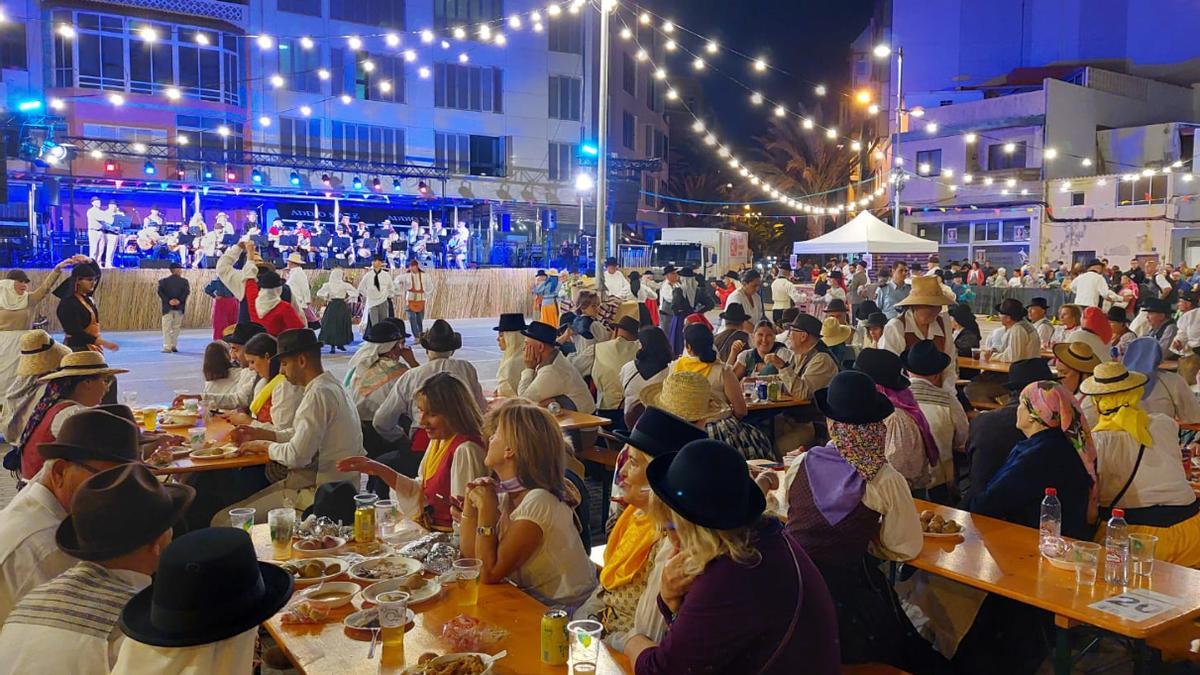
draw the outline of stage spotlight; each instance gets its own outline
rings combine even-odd
[[[357,176],[352,179],[352,185],[353,189],[357,190],[361,190],[363,186],[363,181]]]
[[[117,163],[110,161],[105,163],[104,169],[106,173],[111,174],[117,172]]]
[[[372,186],[373,190],[377,191],[377,192],[381,190],[382,184],[379,178],[377,177],[372,180]]]
[[[205,165],[202,170],[202,176],[204,180],[213,180],[215,174],[213,168],[209,165]]]
[[[402,179],[393,179],[393,191],[397,193],[402,191]]]
[[[186,171],[184,166],[178,166],[176,170],[176,174],[178,179],[183,180],[186,176]]]
[[[290,175],[289,180],[290,184],[294,186],[299,186],[301,183],[301,179],[299,174],[293,171]]]
[[[264,177],[261,171],[257,169],[254,169],[251,174],[251,179],[253,183],[258,184],[262,184],[264,180]]]
[[[231,169],[226,171],[226,179],[228,182],[232,182],[236,181],[238,177],[235,171]]]
[[[152,161],[146,161],[143,167],[143,172],[147,175],[154,175],[156,172],[156,167]]]
[[[332,183],[331,177],[327,174],[323,174],[321,178],[322,184],[326,187],[331,187]]]

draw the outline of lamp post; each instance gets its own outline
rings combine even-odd
[[[604,268],[607,215],[607,185],[609,116],[608,95],[609,91],[610,13],[616,6],[615,0],[600,0],[598,119],[596,194],[596,224],[595,276],[600,298],[604,298],[605,293],[603,272]]]
[[[902,175],[903,171],[901,161],[900,148],[901,119],[903,102],[902,91],[903,47],[897,47],[895,51],[896,59],[896,97],[894,121],[895,131],[892,144],[893,170],[894,179],[893,188],[893,227],[899,229],[901,213],[900,193],[903,182]],[[890,46],[886,44],[880,44],[874,47],[873,52],[877,58],[886,59],[893,53]]]

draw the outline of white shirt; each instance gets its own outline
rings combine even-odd
[[[1055,331],[1054,326],[1045,316],[1037,321],[1032,323],[1039,337],[1042,349],[1050,349]]]
[[[19,600],[32,589],[72,567],[77,561],[58,548],[55,537],[58,526],[67,517],[67,512],[50,490],[38,482],[29,482],[0,513],[0,620],[5,619]]]
[[[671,370],[668,366],[664,368],[647,380],[638,373],[635,361],[631,361],[622,367],[619,376],[624,388],[624,411],[627,415],[640,401],[640,393],[646,385],[664,381]]]
[[[620,374],[625,366],[632,363],[640,344],[635,340],[627,340],[619,337],[599,344],[595,346],[595,358],[591,373],[599,396],[599,409],[606,410],[621,408],[624,397],[624,386]]]
[[[253,398],[255,387],[258,377],[254,370],[250,368],[240,368],[230,372],[230,379],[236,380],[228,389],[215,387],[210,390],[209,383],[206,383],[204,397],[206,404],[213,408],[223,410],[232,410],[240,408],[248,408]]]
[[[670,313],[670,306],[673,299],[673,294],[678,285],[664,280],[658,291],[659,303],[660,312]]]
[[[179,648],[152,646],[128,638],[124,640],[117,661],[112,670],[112,675],[143,675],[147,673],[169,673],[173,675],[210,675],[218,673],[232,675],[248,675],[252,670],[258,631],[257,625],[240,634],[217,642]]]
[[[235,367],[230,370],[227,377],[205,382],[202,399],[207,407],[214,408],[221,408],[213,402],[229,399],[236,399],[238,389],[241,383],[243,369]]]
[[[303,396],[304,390],[282,379],[271,391],[270,422],[260,422],[256,420],[251,422],[251,426],[274,430],[277,441],[284,442],[291,438],[295,424],[295,417]],[[263,378],[256,381],[253,394],[257,395],[268,383],[268,379]]]
[[[415,392],[432,376],[441,372],[447,372],[463,383],[475,398],[481,410],[486,409],[486,404],[474,365],[465,360],[452,358],[437,358],[410,370],[396,380],[389,393],[374,415],[373,426],[385,440],[393,441],[403,437],[403,430],[400,424],[401,415],[407,415],[412,421],[412,428],[418,428],[420,415],[415,399]]]
[[[396,276],[394,279],[394,294],[398,296],[403,296],[405,303],[410,302],[425,301],[427,291],[426,280],[423,272],[415,273],[407,272]]]
[[[622,300],[627,300],[633,295],[628,280],[619,270],[613,273],[604,272],[604,286],[606,294]]]
[[[450,469],[450,492],[448,496],[460,498],[465,496],[467,485],[470,481],[490,475],[490,470],[484,464],[486,450],[478,444],[464,440],[454,451]],[[422,489],[418,488],[410,492],[401,494],[393,488],[390,492],[390,497],[397,501],[402,513],[410,517],[420,514],[425,505]],[[422,487],[427,477],[418,472],[417,481]]]
[[[1116,506],[1124,508],[1135,508],[1160,505],[1189,505],[1197,498],[1188,482],[1179,458],[1178,425],[1173,419],[1161,414],[1150,414],[1150,432],[1152,443],[1146,447],[1144,456],[1130,487]],[[1093,431],[1093,438],[1097,452],[1098,466],[1098,488],[1100,504],[1107,506],[1111,503],[1132,473],[1140,445],[1129,433],[1122,431]]]
[[[1109,289],[1108,282],[1099,273],[1089,270],[1079,276],[1070,283],[1070,291],[1074,292],[1075,296],[1074,304],[1084,307],[1098,307],[1102,298],[1117,302],[1123,302],[1121,297]]]
[[[562,395],[567,396],[575,405],[579,412],[590,414],[596,409],[591,394],[582,376],[568,360],[560,354],[556,354],[553,360],[534,369],[526,368],[522,373],[517,392],[517,395],[539,402]]]
[[[91,231],[98,231],[106,227],[112,223],[112,217],[106,210],[92,205],[86,212],[87,229]]]
[[[300,267],[289,268],[287,281],[287,285],[291,291],[292,297],[292,304],[303,318],[303,310],[312,303],[312,296],[311,289],[307,275],[304,269]]]
[[[750,318],[751,324],[756,325],[764,318],[764,313],[763,304],[758,294],[753,294],[753,297],[749,296],[742,287],[731,293],[728,297],[725,307],[727,308],[730,304],[735,303],[740,304]],[[722,318],[721,325],[718,330],[723,330],[727,327],[726,323]]]
[[[385,303],[393,294],[393,280],[391,274],[384,268],[377,271],[370,269],[366,270],[358,286],[358,293],[364,300],[365,306],[367,310]],[[379,287],[374,284],[377,278]]]
[[[1194,348],[1200,347],[1200,308],[1194,308],[1183,313],[1176,321],[1177,331],[1175,341],[1181,345],[1181,349],[1171,349],[1175,353],[1183,355],[1192,355]]]
[[[269,444],[268,457],[293,470],[305,469],[316,461],[316,485],[341,480],[357,480],[357,474],[336,471],[336,462],[341,459],[365,454],[359,418],[348,395],[330,372],[324,372],[305,386],[303,396],[296,412],[294,426],[288,440]]]
[[[1003,330],[1006,335],[1006,346],[1000,353],[995,356],[996,360],[1012,362],[1040,357],[1041,342],[1036,330],[1026,319],[1018,322]]]
[[[1148,413],[1160,413],[1181,423],[1190,424],[1200,423],[1200,403],[1182,376],[1170,371],[1158,370],[1155,375],[1157,382],[1150,394],[1141,402],[1141,407]]]
[[[950,361],[943,373],[943,388],[953,391],[957,377],[957,353],[949,327],[949,320],[942,314],[929,326],[928,334],[922,335],[910,311],[904,313],[886,323],[878,346],[900,356],[906,349],[905,334],[912,333],[920,339],[933,339],[939,336],[945,337],[943,351],[950,357]]]
[[[771,296],[773,305],[773,309],[785,309],[792,306],[792,301],[791,294],[795,288],[795,284],[793,284],[789,278],[780,276],[771,283]]]
[[[518,506],[512,508],[510,494],[501,496],[500,509],[510,517],[500,519],[499,534],[501,540],[516,521],[530,521],[540,528],[543,536],[539,546],[520,567],[510,573],[509,578],[521,589],[547,605],[575,606],[581,603],[594,589],[597,582],[595,568],[589,559],[574,523],[572,508],[549,492],[540,488],[528,491]]]

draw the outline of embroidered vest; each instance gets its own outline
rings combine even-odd
[[[448,530],[452,525],[450,509],[451,485],[451,476],[454,456],[460,446],[466,442],[474,443],[482,447],[486,447],[482,439],[475,437],[469,437],[458,435],[453,444],[446,451],[440,464],[431,475],[423,477],[422,489],[426,502],[432,510],[431,522],[435,528]]]

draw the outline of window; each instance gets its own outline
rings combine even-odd
[[[1070,206],[1081,206],[1085,205],[1085,192],[1070,192]]]
[[[203,117],[191,115],[179,115],[176,121],[177,133],[188,135],[190,142],[185,146],[177,146],[177,152],[180,159],[202,160],[206,162],[220,163],[237,160],[243,145],[242,125],[234,120],[217,117]],[[227,136],[223,136],[217,131],[220,126],[226,126],[232,132]]]
[[[1029,242],[1030,228],[1030,220],[1008,220],[1003,222],[1003,241],[1008,242]]]
[[[321,157],[321,121],[316,119],[292,118],[282,117],[278,120],[280,124],[279,139],[279,153],[285,155],[315,157]]]
[[[356,59],[355,84],[355,95],[358,99],[401,103],[405,102],[405,82],[404,61],[401,57],[383,56],[360,52]],[[367,63],[372,64],[368,70]]]
[[[622,53],[622,60],[623,65],[622,74],[622,86],[624,91],[631,95],[636,95],[636,67],[634,59],[629,53]]]
[[[1026,146],[1025,141],[1011,143],[1014,149],[1011,153],[1005,150],[1006,143],[993,144],[988,146],[988,170],[994,170],[1017,169],[1026,167]]]
[[[636,117],[627,111],[623,113],[622,141],[624,146],[630,150],[636,150]]]
[[[655,112],[661,111],[661,97],[659,94],[658,80],[655,79],[651,71],[647,68],[646,73],[645,96],[645,103],[648,109]]]
[[[334,121],[331,125],[331,157],[335,160],[356,161],[380,163],[403,163],[405,159],[405,133],[403,129],[395,129],[363,124],[356,124]]]
[[[474,111],[499,113],[503,112],[502,99],[502,72],[499,68],[442,63],[436,63],[435,68],[435,107]]]
[[[336,20],[342,20],[374,26],[401,28],[405,28],[405,0],[330,0],[330,18]],[[319,7],[319,0],[315,0]]]
[[[473,24],[498,21],[502,17],[503,11],[503,5],[502,0],[434,0],[434,15],[435,27],[440,30],[467,24]],[[556,19],[550,23],[552,25],[560,19]],[[473,40],[475,35],[470,35]]]
[[[174,84],[173,59],[173,46],[169,43],[156,41],[152,43],[146,42],[129,41],[128,45],[130,91],[141,93],[152,93]],[[143,22],[143,25],[157,30],[160,35],[171,35],[172,26]]]
[[[978,222],[974,223],[974,242],[997,242],[1001,241],[1001,223],[998,221],[989,221],[985,222]]]
[[[548,180],[555,182],[570,182],[574,174],[575,160],[577,153],[577,145],[573,144],[550,142],[549,147],[548,170]]]
[[[644,202],[648,208],[657,208],[659,203],[657,195],[657,178],[646,171],[642,176],[642,187]]]
[[[655,132],[655,141],[653,153],[650,157],[665,159],[668,153],[668,138],[666,134],[657,130]]]
[[[582,54],[582,25],[579,14],[575,15],[559,15],[559,17],[550,20],[548,30],[548,47],[549,51],[565,53]]]
[[[581,79],[563,76],[549,76],[549,118],[554,119],[576,121],[581,121]]]
[[[1119,183],[1117,194],[1117,205],[1122,206],[1155,204],[1165,203],[1167,190],[1168,177],[1162,174],[1146,177],[1132,173],[1128,179],[1122,178]]]
[[[654,139],[654,129],[652,125],[648,124],[643,127],[644,131],[643,149],[642,153],[644,157],[649,158],[652,156]]]
[[[14,69],[27,70],[26,41],[25,26],[10,22],[0,27],[0,68]]]
[[[278,10],[318,17],[321,16],[321,0],[278,0],[277,6]]]
[[[279,44],[280,73],[284,76],[287,88],[293,91],[313,93],[321,93],[321,86],[317,71],[321,66],[321,57],[319,48],[305,50],[300,47],[298,40],[290,40]]]
[[[502,177],[506,175],[506,148],[507,144],[503,138],[486,136],[435,132],[435,165],[448,169],[451,173],[478,176],[493,176]]]
[[[920,175],[936,175],[940,174],[942,165],[941,160],[942,153],[940,149],[933,150],[917,151],[916,156],[917,170]]]
[[[118,141],[129,143],[138,142],[150,144],[166,144],[168,140],[168,134],[166,130],[88,123],[84,123],[83,128],[83,134],[85,138]]]

